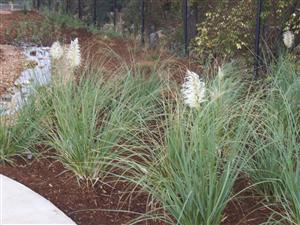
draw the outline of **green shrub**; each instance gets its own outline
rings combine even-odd
[[[251,28],[254,20],[253,15],[254,6],[253,1],[246,0],[248,1],[238,2],[234,7],[228,3],[219,3],[218,7],[215,8],[211,11],[206,13],[206,18],[198,27],[199,36],[196,39],[196,49],[200,55],[204,53],[209,54],[214,54],[219,55],[224,57],[231,56],[236,52],[241,49],[246,49],[250,47],[250,43],[253,38],[250,34]]]
[[[230,58],[242,55],[248,57],[252,57],[253,45],[255,38],[254,34],[255,28],[255,18],[256,2],[251,0],[240,1],[236,0],[228,1],[210,1],[209,6],[203,13],[205,16],[197,26],[198,34],[194,41],[194,49],[198,54],[201,59],[206,59],[208,55],[213,55],[215,57]],[[270,1],[263,1],[261,19],[262,17],[262,23],[266,29],[263,30],[261,34],[264,41],[267,45],[266,51],[272,50],[274,54],[278,48],[278,41],[281,41],[282,30],[291,30],[295,35],[299,34],[299,5],[293,0],[268,0]],[[199,0],[195,0],[198,4],[202,4]]]

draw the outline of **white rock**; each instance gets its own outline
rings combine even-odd
[[[37,62],[37,66],[35,68],[31,68],[27,69],[21,73],[20,77],[14,82],[15,87],[8,92],[13,98],[12,104],[1,104],[0,100],[0,115],[7,114],[15,113],[24,106],[29,95],[32,94],[37,87],[47,85],[51,82],[51,62],[49,52],[50,48],[46,47],[42,47],[28,46],[23,45],[24,53],[27,59],[33,61]],[[35,55],[30,53],[35,52]],[[13,107],[17,107],[14,110]],[[18,102],[18,104],[15,103]]]

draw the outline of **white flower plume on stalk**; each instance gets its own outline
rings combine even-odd
[[[56,42],[54,42],[51,47],[50,50],[50,54],[52,58],[57,60],[61,58],[62,57],[64,52],[62,47],[58,41]]]
[[[218,80],[223,80],[223,79],[225,75],[223,70],[219,65],[218,70],[218,72],[217,77],[220,79]]]
[[[78,42],[78,38],[77,38],[73,41],[71,41],[71,43],[67,52],[67,57],[66,55],[69,65],[72,67],[70,68],[74,68],[80,65],[81,60],[80,47]]]
[[[184,99],[184,103],[188,105],[189,107],[194,108],[199,108],[201,103],[205,101],[205,91],[206,93],[205,87],[205,83],[200,79],[198,74],[195,73],[188,70],[187,69],[185,80],[182,86],[182,87],[181,91]]]
[[[293,33],[291,31],[287,31],[283,33],[283,41],[285,45],[287,48],[291,48],[293,46],[295,37]]]

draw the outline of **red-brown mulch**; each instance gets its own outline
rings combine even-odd
[[[91,184],[79,184],[77,180],[71,172],[66,171],[62,164],[52,159],[46,159],[27,161],[17,158],[14,166],[0,164],[0,173],[14,179],[30,188],[52,202],[79,225],[125,225],[134,218],[138,217],[140,213],[146,213],[148,195],[144,194],[140,194],[129,198],[126,192],[128,188],[125,183],[119,183],[115,185],[106,185],[99,182],[93,188]],[[158,225],[162,223],[156,221],[152,222],[148,221],[148,223],[138,223],[141,224]],[[121,212],[121,210],[129,211],[130,213]]]
[[[222,225],[260,225],[266,222],[272,213],[271,207],[268,207],[263,204],[263,199],[260,197],[255,195],[255,193],[248,188],[252,185],[251,184],[246,177],[240,177],[236,182],[234,186],[234,193],[241,193],[233,199],[228,205],[225,210],[224,215],[224,220]]]
[[[128,187],[125,183],[120,183],[113,187],[99,183],[93,187],[83,184],[79,185],[73,174],[65,169],[62,164],[52,159],[44,159],[28,161],[17,159],[14,166],[4,164],[0,165],[0,173],[18,181],[40,194],[52,202],[79,225],[121,225],[128,224],[129,221],[137,217],[137,213],[145,213],[147,210],[147,194],[134,194],[129,200],[128,195],[124,194]],[[241,195],[239,200],[235,200],[231,202],[226,209],[224,219],[222,225],[259,225],[267,221],[270,211],[263,206],[260,198],[253,196],[249,191]],[[234,190],[239,191],[247,186],[246,182],[242,180],[237,182]],[[157,225],[164,223],[155,221],[150,221],[138,224]],[[117,210],[127,210],[133,213],[124,213]]]

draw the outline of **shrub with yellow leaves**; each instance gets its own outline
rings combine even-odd
[[[246,0],[242,1],[238,0],[227,1],[224,0],[220,1],[211,1],[210,9],[205,11],[205,18],[198,25],[198,34],[193,43],[196,52],[200,59],[207,59],[207,56],[213,55],[215,57],[230,58],[238,55],[251,57],[253,51],[255,36],[255,21],[256,1],[250,0]],[[276,51],[278,44],[278,38],[282,36],[282,31],[292,31],[295,35],[295,41],[300,34],[300,12],[299,3],[295,0],[270,0],[268,1],[264,1],[262,15],[261,13],[262,23],[262,38],[267,45],[269,49]],[[200,2],[200,0],[192,0],[195,1]]]

